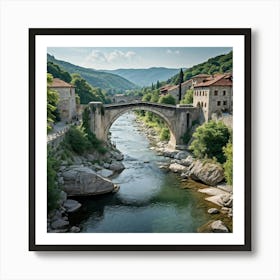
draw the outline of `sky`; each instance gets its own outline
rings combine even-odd
[[[137,69],[155,67],[180,68],[187,68],[205,61],[212,57],[230,52],[233,48],[229,47],[169,47],[112,47],[100,47],[96,48],[84,47],[49,47],[46,51],[57,59],[66,61],[79,66],[101,70],[111,70],[123,68],[132,68]]]

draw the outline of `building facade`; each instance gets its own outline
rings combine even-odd
[[[213,114],[221,115],[221,114],[226,112],[232,114],[233,103],[232,80],[232,74],[219,74],[209,78],[208,78],[201,82],[194,85],[193,104],[196,107],[200,107],[203,113],[204,121],[208,122],[212,117]]]
[[[71,122],[73,119],[77,117],[77,110],[75,94],[75,87],[72,85],[61,80],[57,78],[54,78],[52,84],[48,87],[50,88],[57,91],[59,95],[59,98],[58,109],[60,113],[61,121],[67,122]]]

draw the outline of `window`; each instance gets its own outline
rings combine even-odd
[[[201,107],[203,107],[203,102],[201,102]]]
[[[214,92],[214,96],[217,96],[218,94],[218,90],[215,90]]]
[[[223,105],[227,105],[227,101],[223,101]]]
[[[226,96],[226,90],[223,90],[223,96]]]
[[[221,101],[217,101],[217,106],[220,106],[221,105]]]
[[[206,101],[205,103],[205,108],[206,106]]]

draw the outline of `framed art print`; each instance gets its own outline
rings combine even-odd
[[[251,29],[29,29],[29,156],[29,202],[29,250],[34,251],[86,250],[169,251],[173,250],[214,251],[251,251]]]

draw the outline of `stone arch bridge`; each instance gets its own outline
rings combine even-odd
[[[137,101],[133,102],[116,104],[104,104],[100,102],[89,102],[90,112],[90,119],[91,131],[94,132],[97,138],[103,141],[108,142],[109,129],[116,119],[125,113],[135,110],[141,110],[153,112],[164,120],[170,131],[170,136],[169,147],[179,149],[184,145],[182,137],[189,127],[190,129],[193,121],[199,119],[200,112],[198,108],[191,105],[170,105],[148,102]]]

